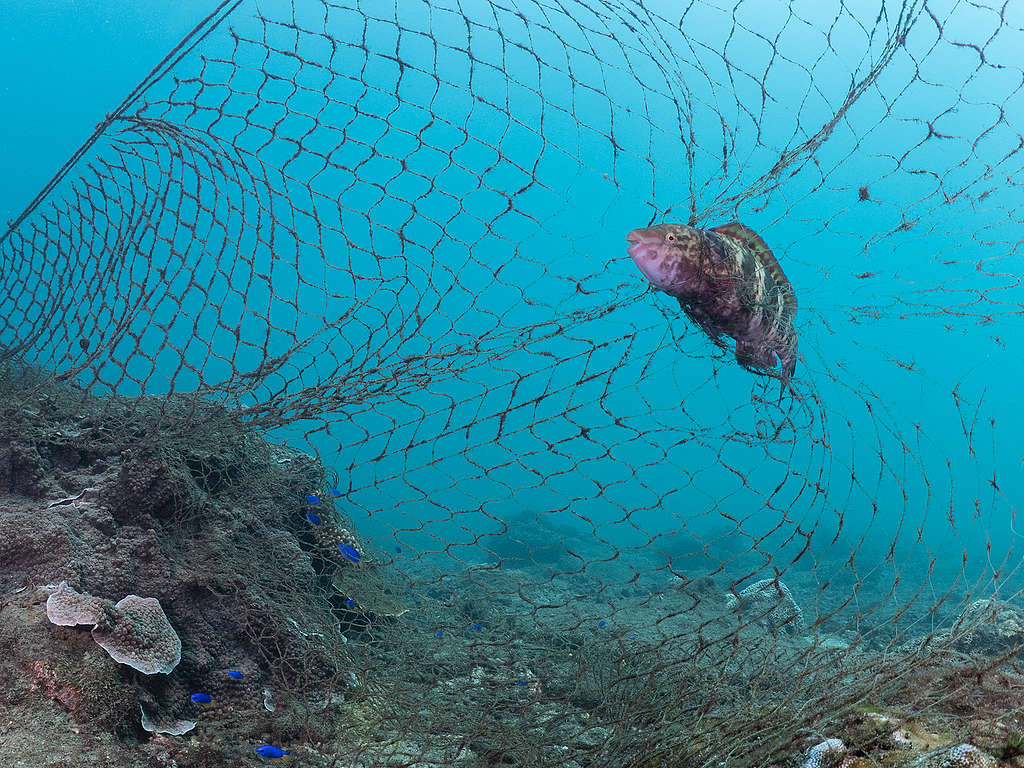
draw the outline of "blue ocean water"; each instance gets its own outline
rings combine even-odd
[[[382,548],[397,538],[424,564],[443,570],[492,559],[489,536],[540,517],[576,531],[592,548],[591,573],[658,552],[728,539],[742,556],[731,577],[787,566],[808,544],[814,564],[842,571],[851,556],[941,592],[958,581],[965,553],[969,584],[993,573],[1014,545],[1013,510],[1022,490],[1015,384],[1020,378],[1019,125],[1023,113],[1012,21],[979,7],[937,2],[898,43],[892,38],[908,5],[773,3],[691,6],[681,28],[657,18],[671,9],[622,3],[622,13],[566,12],[524,2],[521,17],[490,4],[401,3],[376,10],[338,5],[262,3],[263,23],[247,3],[124,112],[189,128],[188,138],[117,120],[86,157],[114,163],[84,195],[94,208],[115,210],[101,253],[81,254],[70,273],[58,259],[14,276],[21,291],[6,302],[8,344],[60,278],[64,300],[47,306],[51,327],[31,346],[38,362],[60,369],[76,364],[75,335],[85,334],[109,351],[91,369],[97,391],[132,395],[212,389],[287,352],[285,368],[251,379],[238,404],[291,419],[309,395],[308,415],[272,429],[272,437],[310,450],[337,471],[347,511]],[[89,5],[11,4],[3,58],[4,144],[2,218],[13,218],[101,120],[212,5],[188,1],[159,16],[130,4]],[[775,404],[775,384],[757,381],[692,328],[667,296],[651,293],[625,252],[625,232],[653,221],[688,219],[692,208],[706,226],[737,218],[764,235],[799,297],[800,398]],[[124,232],[130,233],[127,258],[106,258]],[[135,186],[113,187],[121,161]],[[168,171],[175,180],[158,201],[152,196]],[[126,314],[133,333],[107,333]]]
[[[114,108],[212,7],[213,3],[190,0],[159,10],[125,0],[100,3],[14,0],[5,4],[0,57],[4,77],[0,79],[0,108],[4,123],[2,171],[6,182],[0,194],[0,218],[5,222],[17,216],[59,168],[73,154],[107,112]]]

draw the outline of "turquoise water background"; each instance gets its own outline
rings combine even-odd
[[[318,171],[290,145],[252,130],[236,142],[268,165],[274,193],[239,192],[250,206],[316,209],[326,231],[303,215],[267,230],[248,216],[224,234],[194,211],[208,236],[195,243],[165,219],[138,242],[149,258],[100,287],[88,280],[88,260],[71,288],[84,302],[126,278],[153,282],[153,264],[170,264],[168,300],[139,315],[141,338],[113,344],[101,382],[126,369],[151,392],[186,391],[258,367],[264,352],[313,339],[293,355],[289,382],[268,379],[251,400],[334,379],[353,390],[393,380],[386,393],[273,433],[315,451],[340,473],[346,505],[366,533],[400,542],[441,569],[486,556],[486,535],[524,512],[544,514],[613,552],[643,551],[732,535],[764,552],[735,570],[786,565],[814,526],[813,559],[843,570],[852,548],[871,566],[889,559],[919,584],[936,557],[932,584],[939,592],[957,579],[965,552],[971,581],[991,572],[1012,549],[1014,504],[1024,490],[1017,385],[1022,375],[1019,127],[1024,120],[1013,18],[994,39],[998,16],[960,3],[929,3],[945,28],[941,39],[927,15],[817,150],[786,167],[775,186],[715,212],[708,226],[737,217],[763,235],[797,288],[803,405],[795,405],[793,442],[737,441],[784,418],[774,392],[713,350],[665,296],[649,293],[623,248],[626,231],[664,217],[686,220],[692,195],[700,212],[757,183],[780,158],[822,128],[883,50],[885,39],[866,33],[879,15],[877,3],[851,3],[837,21],[829,3],[761,3],[691,11],[683,33],[701,44],[681,49],[678,30],[641,25],[635,38],[580,37],[578,28],[553,14],[559,37],[502,17],[506,40],[529,43],[551,70],[537,75],[537,60],[516,47],[468,80],[468,59],[444,45],[436,65],[449,84],[433,99],[430,80],[379,55],[398,44],[387,18],[367,24],[367,55],[357,50],[358,15],[336,12],[331,33],[350,43],[334,70],[364,73],[361,80],[328,81],[306,69],[310,90],[291,95],[288,83],[271,83],[250,122],[273,123],[276,98],[310,114],[332,97],[330,120],[346,127],[347,145],[332,131],[315,130],[303,145],[330,152],[342,168],[317,177],[311,198],[303,182]],[[10,3],[0,91],[4,112],[2,219],[15,216],[90,131],[213,4],[188,2],[158,13],[127,3]],[[190,104],[213,105],[225,89],[185,86],[147,113],[203,129],[215,115],[192,115]],[[205,78],[241,89],[258,86],[259,76],[212,63]],[[243,34],[267,33],[279,47],[291,44],[285,28],[260,29],[245,5],[231,22]],[[399,55],[428,69],[434,53],[426,39],[407,36]],[[453,41],[466,34],[453,14],[437,14],[434,36]],[[501,41],[481,27],[475,34],[480,61],[496,56]],[[114,303],[95,318],[72,316],[86,334],[117,316]],[[409,30],[425,23],[421,3],[407,3],[398,16]],[[176,347],[152,359],[135,353],[167,336]],[[39,357],[57,367],[70,363],[58,340]],[[220,29],[202,52],[226,56],[225,36]],[[258,63],[259,45],[241,45],[237,61]],[[283,134],[299,137],[313,127],[294,117]],[[235,135],[241,122],[222,117],[217,135]],[[473,98],[493,94],[517,118]],[[259,344],[240,344],[229,330],[238,324]],[[323,39],[308,39],[303,50],[329,56]],[[173,258],[162,253],[158,232],[181,251]],[[240,243],[236,253],[217,251],[218,238]],[[153,88],[153,102],[173,92],[165,80]],[[194,55],[179,66],[182,79],[196,72]],[[569,101],[567,68],[582,86]],[[195,362],[201,376],[179,368],[181,358]],[[972,47],[987,41],[987,67]],[[349,313],[339,332],[323,325]],[[462,6],[483,19],[485,3]],[[268,66],[291,73],[286,56]],[[595,66],[588,44],[611,66]],[[687,173],[686,137],[695,151]],[[263,3],[268,17],[285,6]],[[619,152],[607,138],[614,123]]]

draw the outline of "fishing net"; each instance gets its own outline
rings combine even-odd
[[[1019,379],[1022,67],[1023,15],[1013,4],[974,2],[694,2],[661,9],[629,0],[223,2],[114,110],[1,238],[0,345],[12,379],[47,383],[118,427],[109,441],[149,442],[212,496],[267,510],[217,546],[244,559],[283,559],[267,531],[282,516],[304,541],[313,569],[258,588],[280,615],[253,610],[245,578],[209,588],[230,603],[280,695],[305,711],[286,733],[314,765],[784,765],[827,736],[857,742],[857,728],[881,728],[861,750],[882,749],[886,718],[936,717],[951,734],[1015,727],[1017,561],[1012,499],[1020,490],[1013,384]],[[627,231],[664,221],[708,227],[738,219],[764,236],[795,288],[800,356],[792,391],[741,367],[641,276],[625,252]],[[315,640],[281,633],[309,593],[328,604]],[[174,527],[196,527],[197,511],[178,501]],[[282,513],[273,498],[299,499]]]

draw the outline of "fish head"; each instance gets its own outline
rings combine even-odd
[[[650,227],[634,229],[627,236],[627,252],[644,275],[655,288],[670,292],[686,281],[687,273],[686,267],[693,263],[693,257],[700,249],[701,244],[698,230],[685,225],[666,223]]]

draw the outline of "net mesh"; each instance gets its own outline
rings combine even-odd
[[[628,0],[562,0],[249,3],[223,3],[116,109],[1,239],[0,347],[9,366],[39,368],[131,432],[116,439],[151,440],[220,498],[253,499],[252,538],[233,540],[238,552],[288,559],[266,541],[282,492],[316,497],[282,519],[327,554],[283,583],[260,583],[258,573],[206,587],[232,605],[282,697],[299,703],[283,733],[326,764],[723,765],[793,764],[793,756],[869,709],[989,724],[1017,712],[1012,602],[1021,587],[1012,524],[1020,461],[1011,388],[1019,373],[1021,132],[1024,16],[1012,2],[692,2],[668,13]],[[639,274],[624,250],[627,231],[666,220],[705,228],[737,219],[759,231],[783,265],[799,299],[800,360],[791,392],[740,367]],[[328,603],[318,639],[281,632],[300,592]],[[366,560],[351,568],[335,547],[351,534]],[[250,588],[270,596],[274,616],[245,607]],[[313,510],[335,526],[309,528],[301,513]],[[174,525],[188,529],[194,512],[179,502]],[[330,690],[344,688],[347,699],[333,715]],[[373,610],[345,610],[355,593]]]

